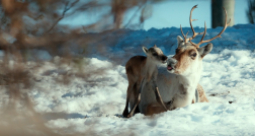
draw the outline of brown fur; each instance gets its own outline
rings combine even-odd
[[[209,100],[208,100],[204,90],[203,91],[203,87],[199,84],[197,85],[197,89],[199,96],[199,102],[209,102]],[[193,99],[192,102],[193,105],[195,103],[195,99]]]
[[[126,72],[129,84],[128,87],[127,91],[126,108],[124,110],[123,115],[127,115],[129,114],[127,110],[126,109],[128,106],[129,101],[136,101],[137,96],[138,98],[139,92],[137,91],[132,91],[135,90],[139,90],[140,87],[143,79],[142,70],[146,62],[147,58],[144,56],[133,56],[126,64]]]
[[[177,62],[175,69],[176,67],[176,73],[179,74],[186,70],[189,66],[191,62],[189,61],[192,61],[190,57],[190,53],[195,51],[196,53],[196,47],[192,46],[189,46],[189,49],[178,48],[176,54],[172,57],[177,60],[178,64]]]
[[[146,59],[148,59],[144,56],[135,56],[131,58],[126,64],[126,73],[128,78],[129,86],[135,84],[133,83],[141,82],[143,77],[142,76],[141,72],[146,62]]]
[[[204,90],[203,91],[203,87],[199,84],[198,84],[197,88],[199,95],[199,102],[209,102],[209,100],[208,100]]]
[[[161,104],[157,103],[153,103],[149,105],[146,107],[146,110],[145,115],[148,116],[152,116],[153,114],[157,114],[163,112],[165,112],[165,110],[162,106]]]
[[[160,103],[152,103],[147,106],[146,107],[146,111],[145,109],[144,115],[149,116],[153,116],[151,115],[157,114],[163,112],[165,112],[165,110]],[[177,108],[174,107],[170,109],[170,107],[172,103],[172,101],[171,101],[167,103],[165,103],[165,104],[168,110],[173,110]]]

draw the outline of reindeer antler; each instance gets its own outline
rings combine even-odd
[[[182,28],[180,25],[181,31],[181,32],[184,38],[184,42],[186,43],[191,40],[195,38],[196,36],[202,34],[200,33],[196,33],[193,28],[192,23],[192,22],[198,20],[196,19],[192,19],[192,13],[195,8],[197,8],[197,5],[193,6],[190,12],[190,19],[189,17],[190,22],[191,30],[192,28],[193,36],[191,38],[187,38],[187,36],[188,32],[185,37],[182,30]]]
[[[214,37],[210,39],[206,40],[203,41],[204,38],[207,31],[206,24],[205,22],[204,26],[204,30],[203,35],[199,43],[196,43],[198,44],[192,42],[191,40],[192,40],[198,35],[203,34],[201,33],[196,33],[192,25],[192,22],[196,20],[194,19],[192,19],[192,13],[195,8],[197,8],[197,5],[193,6],[190,12],[190,19],[189,17],[190,22],[190,26],[192,30],[193,34],[193,36],[189,38],[186,37],[187,35],[184,37],[184,35],[181,27],[181,31],[184,38],[185,43],[190,42],[190,43],[198,48],[199,48],[199,47],[202,43],[206,43],[211,41],[219,37],[221,37],[221,34],[226,30],[227,26],[229,26],[231,19],[229,19],[228,23],[227,21],[227,12],[225,8],[223,6],[223,8],[225,12],[225,22],[224,26],[222,30],[219,34]]]
[[[188,42],[188,39],[186,38],[188,33],[188,31],[184,37],[184,35],[181,25],[180,26],[181,32],[184,38],[184,41],[185,43]]]
[[[192,22],[198,20],[196,19],[192,19],[192,13],[195,8],[197,8],[197,5],[193,6],[190,12],[190,19],[189,17],[190,22],[190,26],[192,30],[193,34],[193,36],[187,40],[189,41],[193,39],[198,35],[203,34],[201,33],[196,33],[194,29],[193,28]]]

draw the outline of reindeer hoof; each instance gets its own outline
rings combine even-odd
[[[125,110],[122,114],[123,117],[128,118],[129,114],[127,110]]]
[[[128,118],[132,117],[130,114],[126,117]]]

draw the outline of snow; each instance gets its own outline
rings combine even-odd
[[[254,126],[255,128],[255,72],[254,68],[255,64],[255,55],[254,51],[255,47],[255,25],[237,25],[227,29],[221,37],[212,42],[214,46],[213,51],[203,59],[203,66],[204,68],[200,83],[203,87],[210,102],[208,103],[198,103],[174,110],[148,117],[141,114],[137,114],[133,117],[129,119],[119,118],[114,115],[121,114],[124,108],[128,83],[125,72],[125,64],[128,59],[134,55],[142,55],[141,45],[150,47],[156,44],[170,57],[174,54],[177,42],[177,35],[180,35],[180,29],[172,27],[158,30],[156,29],[133,31],[127,30],[125,35],[117,39],[114,46],[106,44],[108,48],[107,53],[110,54],[116,53],[123,61],[115,65],[110,59],[104,58],[99,54],[89,58],[82,59],[82,68],[86,73],[92,73],[84,78],[75,75],[79,68],[70,67],[76,64],[64,65],[59,65],[58,61],[62,58],[56,57],[51,61],[43,61],[41,69],[31,70],[35,78],[33,90],[28,94],[32,97],[35,104],[35,110],[43,115],[47,121],[46,126],[52,129],[64,129],[68,133],[81,133],[93,135],[142,135],[146,136],[167,135],[218,135],[222,136],[235,135],[255,135]],[[222,28],[208,29],[205,39],[212,37],[218,33]],[[57,82],[56,79],[61,79],[67,73],[70,83],[65,85]],[[54,113],[60,116],[56,118],[49,116]],[[198,31],[203,31],[203,28],[194,28]],[[96,71],[100,71],[100,74],[92,74]],[[183,28],[186,33],[190,28]],[[195,42],[199,41],[198,37]]]

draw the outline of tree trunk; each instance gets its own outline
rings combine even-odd
[[[124,10],[120,10],[114,14],[114,23],[115,27],[113,28],[117,29],[121,29],[122,27],[124,15],[125,11]]]
[[[113,14],[114,18],[114,26],[115,24],[114,28],[117,29],[118,29],[122,28],[123,18],[124,20],[124,15],[127,9],[128,9],[126,4],[125,1],[126,0],[113,0],[112,2],[111,13]]]
[[[228,26],[233,26],[234,24],[234,12],[235,4],[235,0],[211,0],[212,4],[212,28],[215,28],[219,26],[224,26],[225,20],[225,15],[224,11],[222,7],[224,7],[226,10],[228,14],[228,19],[231,19],[230,25]]]

